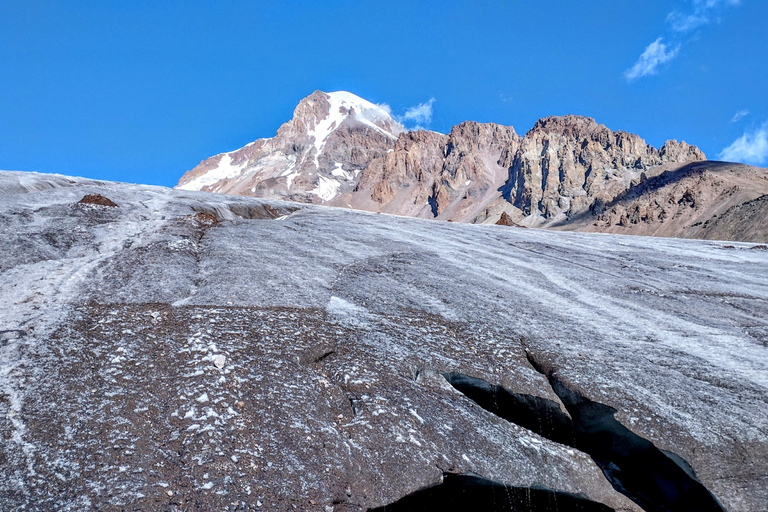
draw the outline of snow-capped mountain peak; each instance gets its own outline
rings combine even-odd
[[[294,112],[293,118],[279,129],[275,137],[257,140],[238,150],[213,156],[204,161],[183,176],[176,188],[187,190],[198,190],[245,195],[265,196],[265,184],[268,180],[270,189],[266,195],[303,201],[327,201],[354,188],[357,175],[372,159],[383,156],[392,148],[399,134],[406,129],[391,117],[386,107],[375,104],[347,91],[324,92],[316,91],[300,101]]]
[[[330,103],[329,114],[323,122],[324,128],[333,126],[337,127],[346,119],[350,117],[392,138],[396,138],[399,133],[406,130],[391,117],[387,109],[383,106],[374,104],[352,93],[344,91],[325,93]],[[319,125],[315,131],[319,137],[325,139]],[[331,132],[324,134],[327,136]]]
[[[314,138],[315,156],[315,165],[319,167],[318,158],[322,152],[329,137],[346,119],[351,119],[375,130],[392,139],[396,139],[398,134],[406,130],[400,124],[395,121],[383,107],[372,103],[354,94],[346,91],[323,93],[329,103],[328,112],[324,118],[318,121],[314,128],[308,131],[308,135]]]

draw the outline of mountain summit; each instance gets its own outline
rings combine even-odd
[[[309,203],[326,202],[354,188],[359,174],[373,158],[384,156],[405,129],[383,108],[346,91],[330,92],[316,91],[300,101],[291,120],[281,126],[274,138],[260,139],[236,151],[219,154],[205,160],[182,177],[177,187],[184,190],[199,190],[230,194],[280,198]]]

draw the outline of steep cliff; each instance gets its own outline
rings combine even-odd
[[[448,135],[424,131],[402,133],[393,149],[383,159],[376,159],[361,173],[359,182],[353,194],[342,198],[334,204],[351,206],[363,209],[427,218],[462,221],[471,220],[486,203],[498,197],[498,190],[506,178],[507,170],[499,164],[500,154],[518,145],[520,138],[512,128],[492,123],[479,123],[468,121],[454,127]]]
[[[544,220],[559,216],[570,217],[588,210],[596,202],[609,200],[629,188],[632,181],[651,169],[668,162],[681,163],[705,160],[704,154],[695,147],[669,140],[658,151],[636,135],[621,131],[615,132],[589,118],[570,115],[561,117],[549,117],[538,121],[525,136],[519,148],[512,158],[503,162],[509,169],[509,178],[503,189],[504,197],[525,215],[541,216]]]

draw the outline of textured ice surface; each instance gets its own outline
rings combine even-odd
[[[524,347],[557,370],[560,378],[592,400],[615,407],[619,421],[660,448],[680,454],[728,510],[758,510],[768,499],[768,254],[748,244],[628,237],[447,223],[243,198],[47,175],[2,172],[0,184],[0,503],[46,509],[135,508],[246,507],[353,510],[383,505],[441,480],[443,473],[473,473],[514,486],[538,485],[586,495],[621,511],[637,508],[614,491],[588,456],[488,413],[449,386],[439,372],[461,372],[521,393],[558,401],[547,382],[527,361]],[[87,193],[100,193],[118,204],[117,209],[74,205]],[[216,215],[215,225],[199,213]]]

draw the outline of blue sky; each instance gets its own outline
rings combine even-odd
[[[698,145],[710,159],[727,158],[767,166],[768,156],[768,2],[763,0],[677,0],[437,2],[363,1],[317,2],[193,1],[88,1],[53,2],[2,0],[0,12],[0,169],[52,172],[105,179],[172,186],[184,172],[208,156],[240,147],[258,138],[273,136],[280,124],[289,120],[298,101],[315,90],[349,90],[375,103],[387,103],[398,116],[421,104],[408,121],[442,132],[467,119],[512,125],[523,134],[541,117],[571,113],[591,116],[612,129],[635,132],[657,147],[671,137]]]

